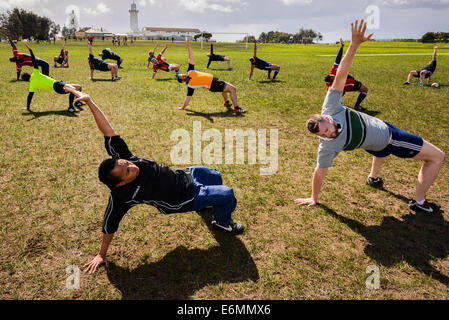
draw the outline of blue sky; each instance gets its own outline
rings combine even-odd
[[[352,19],[370,17],[376,39],[405,38],[418,38],[428,31],[449,31],[449,0],[348,0],[334,1],[312,0],[145,0],[135,0],[139,12],[139,27],[187,27],[216,32],[243,32],[258,36],[261,32],[273,30],[295,33],[302,27],[311,28],[322,33],[324,37],[323,42],[334,42],[340,37],[349,38],[349,24]],[[94,2],[86,0],[0,0],[0,12],[18,7],[33,11],[38,14],[47,16],[59,24],[64,24],[66,20],[66,11],[73,9],[79,12],[80,26],[102,27],[116,33],[130,32],[129,11],[132,1],[120,0],[98,0]],[[242,38],[242,35],[217,36],[218,40]],[[369,13],[366,11],[368,7],[375,9]],[[379,20],[372,20],[377,13]]]

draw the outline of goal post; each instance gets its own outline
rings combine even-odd
[[[203,49],[203,44],[204,40],[203,33],[210,33],[213,35],[242,35],[246,37],[246,43],[245,45],[247,50],[248,48],[248,41],[249,33],[243,33],[225,32],[215,32],[201,31],[201,49]]]

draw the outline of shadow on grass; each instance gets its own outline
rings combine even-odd
[[[279,83],[283,82],[282,80],[278,80],[274,81],[270,80],[262,80],[257,82],[262,83]]]
[[[76,114],[68,111],[66,110],[46,111],[41,112],[37,112],[30,110],[22,112],[22,115],[31,115],[34,117],[33,118],[26,120],[29,121],[34,120],[43,116],[56,115],[72,117],[76,117]],[[83,109],[81,108],[77,107],[81,110]]]
[[[154,80],[159,81],[169,81],[178,80],[175,78],[163,78],[161,79],[157,78]]]
[[[232,69],[224,68],[209,68],[206,70],[219,71],[231,71],[234,69],[230,68]]]
[[[354,231],[365,237],[370,244],[366,246],[364,250],[365,254],[384,266],[390,267],[402,261],[407,263],[423,273],[437,280],[446,285],[449,285],[449,277],[443,274],[429,263],[435,259],[445,259],[449,254],[449,224],[443,217],[442,212],[432,213],[417,212],[403,215],[401,220],[391,216],[385,217],[380,225],[366,226],[356,220],[342,216],[323,204],[318,205],[328,214],[345,224]]]
[[[184,110],[190,112],[186,114],[189,116],[200,116],[205,118],[211,122],[212,123],[214,123],[214,121],[213,117],[239,117],[244,116],[241,114],[235,115],[232,110],[225,110],[222,112],[209,113],[199,112],[190,109],[186,109]]]
[[[374,117],[381,113],[380,111],[368,110],[367,110],[363,112],[369,115]]]
[[[212,215],[209,209],[199,213],[203,219],[219,245],[206,249],[190,249],[180,246],[168,253],[160,260],[142,265],[132,270],[127,269],[110,262],[107,270],[107,274],[110,281],[122,294],[122,299],[188,299],[197,291],[209,285],[216,285],[220,283],[236,283],[248,281],[259,281],[258,269],[242,241],[234,235],[212,229],[211,223]]]
[[[110,79],[106,79],[98,78],[96,79],[91,79],[91,81],[96,82],[107,82],[105,81],[110,82],[114,82],[114,80]]]

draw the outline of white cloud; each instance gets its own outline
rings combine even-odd
[[[224,5],[216,3],[217,2],[221,3],[226,2],[231,3],[235,3],[235,1],[222,1],[202,0],[181,0],[179,4],[179,6],[181,6],[190,11],[200,13],[204,13],[207,9],[215,11],[219,11],[229,13],[234,11],[234,9],[229,5],[224,6]]]
[[[88,15],[98,15],[108,13],[112,12],[111,11],[111,9],[106,6],[103,2],[102,2],[98,4],[95,9],[89,8],[91,7],[83,8],[84,13]]]
[[[290,5],[294,4],[301,5],[308,5],[312,3],[312,0],[280,0],[286,5]]]

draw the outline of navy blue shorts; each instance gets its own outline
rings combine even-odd
[[[430,77],[432,74],[432,72],[427,70],[422,69],[420,70],[416,70],[417,74],[417,75],[413,77],[417,77],[420,78],[420,75],[421,71],[424,71],[422,70],[426,71],[425,77],[426,79]]]
[[[377,151],[365,150],[374,156],[379,157],[385,157],[391,154],[401,158],[412,158],[418,154],[421,150],[423,145],[423,139],[420,137],[407,132],[401,130],[397,128],[388,122],[384,121],[388,126],[392,135],[390,143],[383,150]]]

